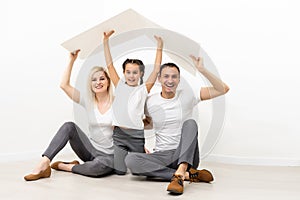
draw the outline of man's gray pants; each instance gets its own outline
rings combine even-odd
[[[182,127],[181,139],[178,148],[176,149],[155,152],[150,154],[140,153],[134,153],[128,154],[125,160],[127,166],[130,170],[133,175],[138,175],[150,177],[160,178],[164,180],[170,180],[175,172],[179,164],[184,163],[188,163],[188,170],[190,167],[197,168],[200,160],[199,157],[198,134],[198,129],[197,124],[194,120],[190,119],[190,120],[185,121]]]

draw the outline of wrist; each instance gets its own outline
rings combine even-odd
[[[70,63],[74,63],[75,61],[75,59],[74,58],[70,58],[69,61]]]
[[[208,71],[203,67],[199,68],[196,69],[202,74],[204,74]]]

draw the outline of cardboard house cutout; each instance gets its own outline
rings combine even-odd
[[[113,30],[116,32],[110,37],[110,47],[113,57],[118,56],[123,54],[131,49],[137,49],[142,47],[146,48],[148,47],[156,47],[156,41],[152,35],[158,35],[162,37],[164,41],[164,51],[176,64],[185,69],[192,74],[196,73],[189,56],[191,54],[198,56],[200,52],[200,46],[194,41],[180,34],[163,28],[157,24],[149,20],[131,9],[129,9],[93,27],[62,43],[62,46],[71,52],[81,48],[79,58],[84,59],[93,54],[98,47],[98,51],[103,51],[102,44],[103,32]]]

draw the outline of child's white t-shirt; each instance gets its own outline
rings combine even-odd
[[[148,94],[147,89],[145,84],[140,85],[133,87],[126,84],[124,80],[120,79],[117,86],[115,90],[115,96],[112,107],[113,109],[113,125],[127,128],[140,130],[144,129],[143,119],[144,115],[144,108],[146,99]]]

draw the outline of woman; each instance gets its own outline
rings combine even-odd
[[[112,112],[111,108],[112,100],[112,90],[110,77],[103,67],[96,67],[92,68],[88,81],[88,97],[86,102],[77,89],[70,85],[70,78],[74,62],[77,58],[80,50],[78,50],[73,53],[70,53],[70,60],[61,82],[61,87],[64,91],[72,100],[85,108],[88,114],[89,128],[90,133],[89,138],[86,135],[74,122],[67,122],[60,128],[43,154],[40,162],[35,168],[32,173],[23,177],[27,181],[31,181],[50,177],[51,173],[51,168],[56,170],[65,171],[92,177],[104,176],[113,172],[113,146],[112,135],[113,131],[112,126]],[[67,162],[57,161],[50,166],[51,162],[58,152],[64,148],[68,141],[76,154],[85,163],[81,164],[75,160],[71,162]]]

